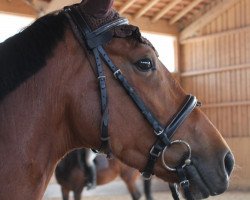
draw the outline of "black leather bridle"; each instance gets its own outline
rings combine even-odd
[[[102,61],[103,61],[113,73],[115,77],[126,91],[143,115],[151,125],[157,138],[157,140],[150,150],[147,164],[142,174],[144,178],[149,179],[153,173],[154,165],[162,153],[162,158],[163,166],[168,170],[177,172],[180,180],[180,185],[184,190],[185,195],[187,199],[191,200],[193,199],[189,191],[189,182],[186,176],[184,169],[186,166],[191,164],[191,148],[187,142],[180,140],[170,141],[170,140],[177,129],[199,103],[195,96],[189,95],[180,110],[166,127],[161,124],[147,107],[127,80],[122,73],[120,69],[116,67],[104,49],[103,46],[113,38],[112,30],[116,27],[128,24],[128,20],[123,18],[119,18],[93,31],[89,27],[80,10],[77,4],[73,6],[64,8],[64,12],[74,24],[79,32],[82,39],[85,43],[87,48],[94,56],[99,84],[101,100],[101,112],[102,116],[101,131],[101,138],[102,144],[99,150],[109,148],[108,121],[109,123],[108,108],[108,101],[106,85],[106,75],[105,77]],[[168,147],[173,144],[181,144],[186,146],[189,152],[188,157],[183,164],[174,168],[167,166],[164,160],[164,154]],[[171,189],[175,190],[173,194],[174,199],[179,199],[177,190],[174,184]]]

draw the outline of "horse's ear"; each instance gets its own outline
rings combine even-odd
[[[106,16],[108,14],[111,9],[114,0],[84,0],[81,2],[81,6],[85,13],[86,12],[88,14],[93,16],[97,18],[102,18]]]

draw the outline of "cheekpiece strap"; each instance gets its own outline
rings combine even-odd
[[[101,27],[94,31],[91,30],[81,13],[79,9],[78,4],[69,7],[65,7],[64,10],[71,18],[74,22],[80,32],[82,38],[85,42],[88,49],[91,50],[94,56],[96,64],[96,67],[100,91],[101,107],[102,120],[101,121],[101,147],[97,150],[92,150],[95,152],[99,152],[99,151],[108,147],[108,154],[110,154],[109,142],[108,125],[109,121],[108,108],[108,99],[106,83],[106,78],[103,67],[102,63],[97,47],[106,43],[112,39],[112,35],[109,31],[114,25],[109,24],[109,26]],[[115,24],[123,23],[121,21],[117,21]]]

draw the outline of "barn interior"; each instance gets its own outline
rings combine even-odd
[[[234,154],[236,161],[236,166],[233,173],[230,188],[230,190],[246,191],[250,191],[250,157],[248,154],[250,151],[250,14],[250,0],[149,0],[114,0],[114,7],[123,16],[129,19],[130,23],[139,26],[141,30],[147,34],[155,35],[156,37],[165,36],[169,38],[171,48],[169,53],[163,49],[163,59],[172,59],[169,69],[182,86],[187,92],[195,95],[202,103],[202,109],[218,129],[228,143]],[[76,0],[0,0],[0,15],[11,15],[28,18],[28,24],[40,16],[62,8],[65,6],[80,2]],[[0,17],[0,36],[5,32],[6,27],[1,25],[4,21]]]

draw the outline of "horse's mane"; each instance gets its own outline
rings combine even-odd
[[[0,101],[9,93],[18,87],[21,83],[39,71],[45,65],[48,58],[53,55],[53,50],[58,42],[63,39],[66,26],[67,18],[63,13],[59,12],[58,14],[50,14],[40,18],[33,23],[33,24],[14,36],[8,39],[4,42],[0,44]],[[132,25],[126,25],[116,28],[114,31],[114,37],[130,37],[134,39],[138,42],[143,43],[150,46],[154,49],[150,42],[141,36],[139,28]],[[111,10],[108,15],[104,18],[99,19],[85,13],[83,13],[92,30],[93,30],[107,23],[121,17],[115,10]]]
[[[5,96],[16,88],[23,82],[37,72],[46,64],[46,60],[52,55],[52,52],[57,43],[64,37],[66,17],[61,13],[57,14],[50,14],[40,18],[33,23],[33,24],[14,36],[9,38],[4,42],[0,44],[0,100],[4,98]]]

